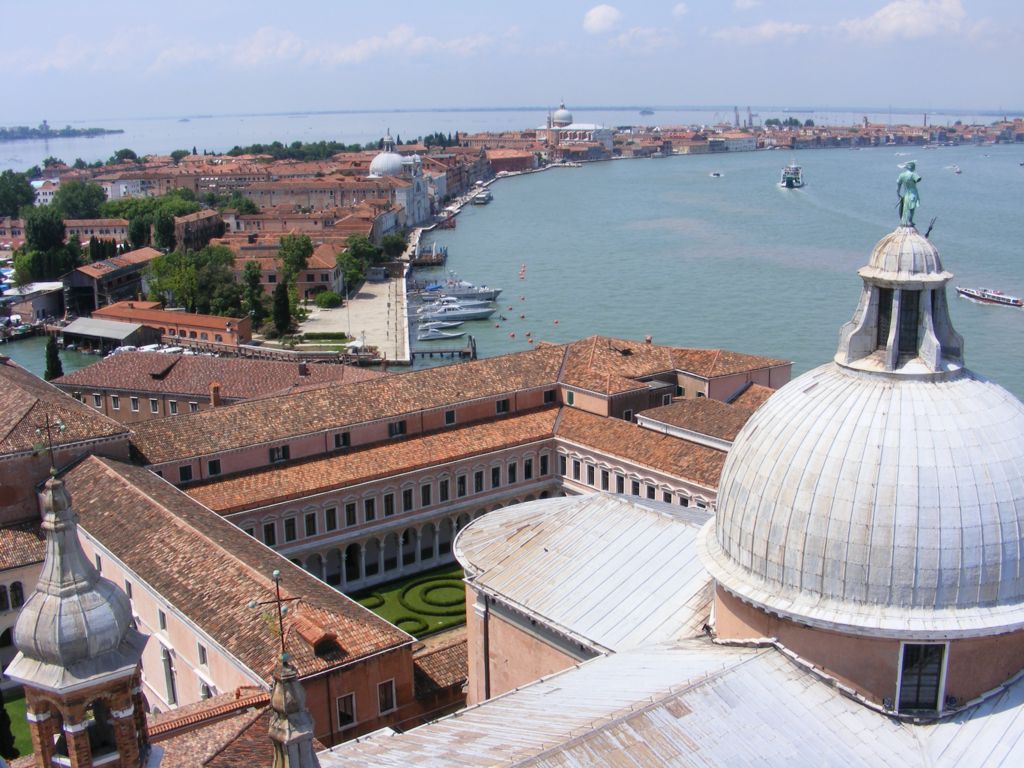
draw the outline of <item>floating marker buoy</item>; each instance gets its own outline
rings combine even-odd
[[[496,323],[495,326],[495,328],[501,328],[500,323]]]
[[[509,306],[507,309],[509,310],[507,311],[513,311],[513,306]]]
[[[556,318],[553,322],[554,325],[558,325],[559,324],[559,320],[557,319]]]
[[[526,299],[526,297],[524,296],[520,296],[520,300],[523,301],[527,300]]]
[[[520,314],[519,319],[525,319],[525,314]]]
[[[516,335],[515,332],[510,332],[509,335],[510,338],[515,338]]]
[[[534,342],[535,341],[531,338],[527,340],[529,344],[533,344]]]

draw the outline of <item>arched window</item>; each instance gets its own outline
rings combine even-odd
[[[3,585],[0,585],[0,611],[5,611],[9,609],[8,592],[7,587]]]
[[[10,591],[11,607],[16,609],[21,607],[24,603],[24,592],[22,583],[20,582],[13,582],[10,587]]]

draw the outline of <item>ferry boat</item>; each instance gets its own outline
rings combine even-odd
[[[959,295],[977,302],[993,304],[1016,307],[1024,307],[1024,300],[1018,297],[1005,294],[1001,291],[983,288],[966,288],[957,286],[956,290]]]
[[[485,188],[473,195],[470,201],[473,205],[484,205],[488,204],[493,200],[493,196],[489,189]]]
[[[779,183],[779,187],[788,189],[799,188],[804,186],[802,174],[802,168],[794,163],[792,163],[783,169],[781,175]]]

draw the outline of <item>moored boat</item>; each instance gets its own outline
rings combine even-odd
[[[470,299],[490,301],[496,300],[502,289],[494,289],[484,285],[476,285],[470,282],[460,279],[452,272],[450,277],[444,283],[434,283],[427,286],[425,290],[425,296],[434,293],[460,299]]]
[[[417,315],[423,315],[435,311],[440,308],[450,306],[454,306],[462,308],[476,308],[489,307],[493,303],[489,300],[467,299],[457,299],[453,297],[446,296],[442,296],[433,301],[425,304],[417,310]]]
[[[956,291],[961,296],[977,302],[984,303],[1015,307],[1024,307],[1024,299],[1018,297],[1005,294],[1001,291],[984,288],[968,288],[957,286]]]
[[[801,166],[791,163],[782,170],[779,183],[779,187],[788,189],[799,188],[804,185]]]
[[[420,315],[421,319],[429,321],[467,321],[488,319],[496,310],[491,307],[468,307],[451,304],[432,309]]]
[[[420,330],[436,329],[439,330],[447,330],[458,327],[462,325],[462,321],[426,321],[428,322],[417,323]]]
[[[417,341],[424,341],[445,340],[458,338],[465,335],[466,331],[457,331],[455,332],[445,331],[435,328],[431,328],[420,331],[417,335]]]

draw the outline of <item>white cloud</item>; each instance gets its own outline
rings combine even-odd
[[[594,7],[587,11],[583,19],[583,27],[585,31],[591,34],[599,34],[611,31],[619,22],[622,16],[621,12],[613,6],[605,4],[594,6]]]
[[[958,32],[967,15],[960,0],[894,0],[866,18],[850,19],[840,22],[839,27],[852,37],[883,41],[897,38],[916,39],[945,32],[952,33]]]
[[[686,3],[680,2],[675,5],[672,9],[672,16],[676,18],[680,18],[684,16],[688,13],[689,9]]]
[[[646,27],[634,27],[612,38],[613,44],[623,49],[636,51],[647,52],[670,46],[676,43],[676,38],[669,30]]]
[[[789,41],[811,32],[812,28],[810,25],[790,22],[766,21],[756,25],[732,27],[721,29],[712,34],[716,38],[727,42],[743,44],[756,44],[780,40]]]
[[[742,11],[749,10],[761,4],[761,0],[734,0],[734,7],[737,9]]]

